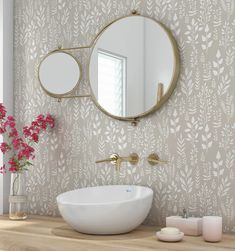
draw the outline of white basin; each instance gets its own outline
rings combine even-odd
[[[128,232],[139,226],[147,216],[151,207],[153,196],[153,190],[147,187],[130,185],[114,185],[110,186],[105,186],[89,187],[66,192],[57,196],[57,202],[61,215],[68,224],[76,230],[83,233],[92,234],[119,234]]]

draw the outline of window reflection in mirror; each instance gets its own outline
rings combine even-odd
[[[100,50],[99,48],[98,53],[98,101],[102,107],[109,107],[109,111],[114,114],[119,114],[122,116],[126,116],[126,58],[122,56],[117,55],[111,52]]]

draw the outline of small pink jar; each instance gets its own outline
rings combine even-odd
[[[203,237],[204,240],[210,242],[217,242],[221,241],[222,237],[222,217],[218,216],[204,216],[203,219],[203,225],[202,229]]]

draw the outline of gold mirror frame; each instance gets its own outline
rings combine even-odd
[[[65,96],[66,95],[70,94],[76,89],[80,82],[82,77],[82,68],[80,62],[71,54],[65,51],[60,49],[56,49],[56,50],[50,52],[44,56],[40,63],[38,67],[38,77],[40,85],[45,92],[50,96],[54,98],[61,98]],[[62,94],[58,94],[50,92],[44,87],[41,81],[39,74],[41,65],[46,58],[55,53],[64,53],[70,56],[74,59],[78,66],[80,73],[80,75],[78,81],[75,86],[71,90],[67,92]]]
[[[107,115],[115,119],[121,120],[124,121],[138,121],[139,119],[152,113],[159,109],[169,98],[172,94],[176,86],[180,71],[180,58],[177,44],[170,30],[161,23],[150,17],[138,14],[137,13],[136,11],[133,11],[131,15],[128,15],[117,19],[113,21],[106,26],[98,33],[93,41],[91,46],[92,50],[90,54],[89,60],[88,75],[89,85],[91,93],[91,96],[92,100],[99,110],[100,110]],[[174,56],[174,68],[173,75],[171,79],[170,84],[167,90],[167,91],[162,97],[157,103],[155,103],[157,104],[147,111],[136,116],[123,117],[114,115],[108,112],[102,107],[99,104],[92,90],[90,79],[90,69],[91,57],[96,44],[98,40],[101,36],[106,30],[108,28],[113,24],[118,21],[122,19],[133,17],[134,16],[141,16],[145,18],[147,18],[153,21],[157,24],[161,26],[166,33],[170,41],[173,50]]]
[[[50,52],[43,58],[38,67],[38,78],[41,86],[44,91],[50,96],[54,98],[58,98],[58,101],[61,101],[62,98],[91,98],[95,105],[100,110],[105,114],[112,118],[124,121],[131,121],[134,126],[136,125],[140,118],[144,117],[158,110],[169,98],[172,94],[176,86],[180,71],[180,57],[178,47],[176,41],[171,32],[167,27],[160,22],[150,17],[144,15],[140,15],[137,11],[133,10],[131,14],[126,16],[121,17],[113,21],[103,28],[94,38],[89,45],[67,48],[62,48],[60,45],[57,49]],[[141,16],[152,20],[162,27],[162,28],[166,33],[170,41],[173,50],[174,56],[174,72],[169,86],[165,95],[163,95],[161,99],[152,108],[145,112],[136,116],[124,117],[116,116],[107,112],[104,108],[100,106],[92,90],[90,80],[90,67],[91,57],[95,46],[98,40],[103,33],[108,28],[114,23],[122,19],[132,17],[134,16]],[[75,87],[70,91],[64,94],[56,94],[48,92],[43,86],[39,77],[39,72],[40,66],[44,59],[51,54],[57,52],[61,52],[66,53],[75,59],[79,67],[80,71],[80,77]],[[74,56],[67,52],[71,50],[80,50],[83,49],[92,49],[89,58],[88,77],[91,94],[79,95],[65,96],[72,93],[76,89],[79,84],[82,77],[82,68],[80,63]]]

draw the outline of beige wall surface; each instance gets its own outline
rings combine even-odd
[[[235,182],[234,178],[235,156],[235,121],[234,108],[235,86],[235,5],[234,0],[142,0],[15,0],[15,39],[14,43],[15,81],[15,114],[21,125],[28,124],[39,113],[51,113],[56,119],[56,128],[45,135],[35,149],[37,154],[32,171],[28,172],[27,187],[30,213],[48,215],[58,215],[55,197],[65,191],[82,187],[109,184],[136,184],[150,186],[154,191],[154,199],[151,211],[146,221],[147,224],[164,224],[166,215],[179,214],[185,206],[191,215],[201,216],[214,214],[224,216],[224,230],[235,232]],[[90,99],[70,99],[59,103],[45,94],[39,85],[37,77],[37,66],[44,55],[58,46],[69,47],[89,44],[102,27],[119,17],[129,14],[135,8],[142,14],[152,17],[166,25],[172,32],[178,44],[181,58],[181,74],[175,91],[163,108],[151,115],[142,119],[137,127],[133,127],[128,123],[114,120],[99,111]],[[95,164],[96,160],[106,157],[114,152],[124,155],[137,151],[141,158],[140,163],[134,167],[124,163],[119,174],[110,164]],[[73,53],[83,65],[83,77],[77,93],[89,93],[88,74],[87,66],[90,50]],[[150,166],[145,159],[152,152],[158,153],[161,158],[170,162],[166,165]]]

